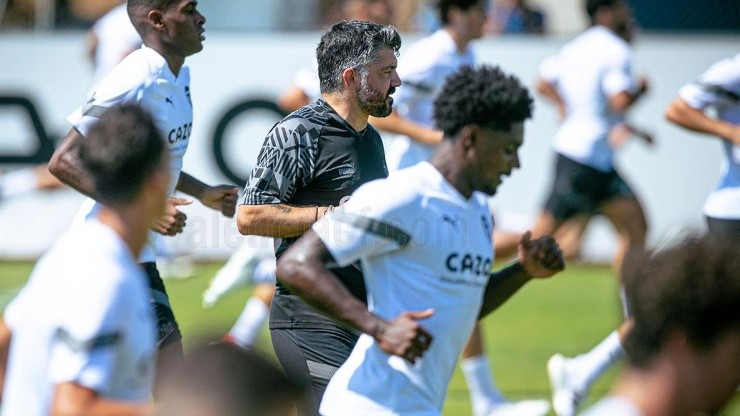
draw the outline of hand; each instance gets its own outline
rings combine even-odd
[[[650,83],[647,77],[640,77],[639,81],[638,82],[639,90],[639,94],[641,95],[647,92],[650,88]]]
[[[519,262],[527,273],[533,277],[538,278],[550,277],[559,271],[563,270],[565,266],[561,250],[552,236],[547,235],[531,241],[531,231],[527,231],[521,238],[518,251]]]
[[[238,199],[238,188],[230,185],[219,185],[217,186],[207,187],[202,194],[201,201],[203,205],[221,212],[225,217],[231,217],[235,216],[237,197]]]
[[[161,217],[151,229],[163,235],[173,236],[182,232],[186,224],[187,215],[175,208],[178,206],[191,204],[193,201],[186,199],[171,197],[167,199],[164,217]]]
[[[384,323],[372,334],[378,343],[380,349],[387,353],[399,356],[403,358],[412,364],[415,364],[416,359],[421,358],[432,342],[433,337],[426,330],[422,328],[418,321],[428,318],[434,314],[434,309],[426,309],[428,310],[417,312],[404,312],[390,322]]]

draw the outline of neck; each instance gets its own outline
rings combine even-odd
[[[369,115],[359,108],[354,97],[350,97],[346,91],[341,92],[325,93],[321,96],[334,110],[343,119],[358,132],[363,130],[367,127]]]
[[[452,186],[466,198],[470,198],[472,194],[473,190],[468,183],[466,177],[464,169],[464,164],[460,163],[461,158],[460,151],[452,140],[443,139],[441,143],[437,145],[437,149],[429,161]]]
[[[646,416],[680,416],[693,414],[700,409],[693,409],[690,396],[684,398],[679,386],[680,382],[676,381],[676,371],[670,367],[658,363],[647,370],[631,368],[626,370],[615,385],[612,394],[630,401]]]
[[[99,222],[108,226],[117,234],[118,234],[129,248],[134,258],[138,258],[141,251],[148,240],[148,233],[149,225],[146,221],[147,217],[141,210],[132,206],[120,207],[110,207],[103,205],[98,217]]]
[[[174,75],[178,76],[180,70],[184,64],[185,57],[179,54],[173,53],[169,51],[165,47],[161,42],[157,40],[158,41],[145,41],[144,44],[151,49],[155,51],[163,57],[167,63],[168,66]]]
[[[463,53],[466,51],[471,40],[467,37],[461,34],[452,27],[447,25],[444,29],[449,35],[453,40],[456,45],[458,52]]]

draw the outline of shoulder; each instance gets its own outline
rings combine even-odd
[[[713,64],[702,74],[700,78],[702,82],[710,82],[740,88],[740,54],[733,57],[723,59]]]
[[[421,170],[417,169],[419,165],[393,172],[386,178],[374,180],[366,183],[359,187],[353,194],[350,201],[354,204],[358,204],[373,217],[396,216],[405,212],[419,212],[415,209],[420,206],[424,195],[424,190],[428,188]]]
[[[116,97],[130,91],[138,91],[146,88],[154,82],[161,71],[161,67],[153,63],[146,57],[146,53],[140,48],[129,55],[111,70],[111,72],[101,80],[96,89],[95,93],[97,97]]]

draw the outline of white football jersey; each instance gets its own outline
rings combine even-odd
[[[169,187],[170,194],[174,192],[182,169],[184,155],[188,145],[193,123],[193,112],[190,94],[190,84],[189,67],[183,66],[175,77],[164,58],[152,49],[143,46],[128,56],[101,81],[87,102],[68,117],[68,121],[85,137],[104,111],[109,107],[122,104],[138,104],[152,115],[159,131],[166,140],[169,147],[171,177]],[[96,215],[99,208],[93,201],[85,201],[78,214],[78,218],[88,218]],[[155,262],[154,242],[156,234],[152,232],[149,245],[140,255],[140,262]]]
[[[90,220],[80,227],[74,228],[64,235],[38,263],[24,288],[6,309],[4,318],[12,333],[6,379],[3,393],[2,415],[42,416],[50,414],[50,402],[55,384],[74,382],[95,391],[104,398],[145,403],[150,397],[153,380],[156,349],[156,330],[150,304],[146,278],[127,245],[113,230],[95,220]]]
[[[403,83],[393,95],[395,108],[401,116],[426,127],[434,128],[433,108],[434,100],[444,85],[447,78],[465,65],[475,65],[476,59],[472,45],[463,52],[459,51],[454,41],[446,30],[440,29],[431,35],[421,39],[411,45],[401,56],[398,67],[398,73]],[[389,169],[393,170],[411,166],[422,161],[428,161],[434,150],[434,146],[427,146],[403,136],[398,136],[389,146],[387,158]]]
[[[733,57],[722,60],[716,63],[700,76],[699,80],[685,85],[679,92],[680,96],[689,106],[702,111],[710,107],[715,109],[718,118],[734,125],[740,124],[740,53]],[[712,218],[740,220],[740,145],[734,145],[727,140],[722,140],[725,156],[721,168],[721,178],[719,184],[709,195],[704,206],[704,214]]]
[[[602,26],[594,26],[581,34],[564,46],[558,54],[543,61],[539,69],[540,77],[544,80],[555,85],[565,103],[567,114],[554,137],[554,149],[559,153],[580,163],[608,173],[613,170],[614,153],[608,142],[608,135],[614,125],[622,121],[623,117],[609,109],[609,98],[625,91],[634,91],[639,87],[632,71],[632,60],[629,45],[612,31]]]
[[[127,8],[127,4],[123,3],[115,7],[108,12],[96,21],[92,29],[93,32],[97,38],[97,44],[94,59],[95,70],[94,77],[96,82],[100,80],[106,75],[131,52],[140,47],[142,41],[140,36],[134,27],[128,15]]]
[[[493,259],[492,222],[485,194],[476,192],[467,200],[427,161],[391,174],[389,178],[370,182],[359,188],[342,208],[313,226],[339,265],[348,265],[360,259],[367,288],[369,310],[384,319],[391,320],[406,311],[422,311],[433,307],[434,315],[419,323],[435,337],[425,356],[413,365],[398,356],[392,356],[380,350],[371,336],[363,333],[348,359],[332,377],[321,404],[320,413],[327,416],[341,415],[398,414],[439,415],[458,358],[478,318],[484,290],[488,282]]]

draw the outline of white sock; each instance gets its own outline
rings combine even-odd
[[[244,348],[248,348],[254,345],[268,316],[269,311],[266,305],[258,298],[252,297],[248,301],[238,319],[231,329],[229,333],[237,344]]]
[[[485,414],[491,406],[497,403],[504,402],[505,400],[499,391],[491,374],[488,357],[484,355],[463,359],[461,363],[461,368],[467,383],[473,409],[473,414],[478,415]]]
[[[579,391],[586,392],[597,379],[612,365],[625,356],[625,352],[623,348],[617,331],[615,330],[590,351],[574,358],[567,364],[572,377],[572,387]]]
[[[275,274],[276,272],[276,260],[273,256],[262,260],[258,264],[255,269],[253,278],[252,280],[256,283],[274,283],[276,280]]]
[[[33,169],[24,168],[4,173],[0,177],[0,197],[6,198],[29,192],[37,189],[38,185],[37,175]]]

